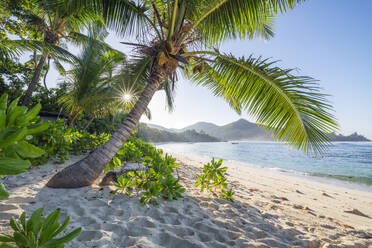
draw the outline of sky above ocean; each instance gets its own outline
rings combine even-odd
[[[275,36],[268,41],[258,39],[251,41],[244,41],[238,40],[226,42],[219,48],[221,52],[230,53],[238,57],[251,55],[280,60],[279,65],[286,68],[296,68],[299,75],[310,76],[318,80],[324,92],[331,95],[329,99],[334,106],[335,114],[341,127],[341,133],[348,134],[357,131],[372,140],[372,78],[370,74],[372,70],[372,18],[370,14],[372,7],[372,0],[310,0],[291,11],[276,17]],[[166,108],[165,95],[161,92],[157,92],[149,106],[152,113],[152,121],[142,117],[142,121],[161,125],[167,127],[180,128],[202,120],[222,125],[243,118],[253,121],[246,113],[239,117],[223,100],[214,97],[208,89],[198,87],[181,78],[176,86],[175,110],[169,114]],[[126,40],[118,37],[111,33],[106,41],[115,48],[124,52],[130,52],[128,48],[118,42]],[[49,85],[54,87],[60,78],[53,69],[47,79]]]

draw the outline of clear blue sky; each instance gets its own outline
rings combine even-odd
[[[299,69],[301,74],[316,78],[325,92],[331,94],[330,99],[334,106],[336,116],[340,124],[342,133],[347,134],[357,131],[372,139],[372,82],[370,73],[372,72],[372,19],[371,15],[372,7],[372,0],[310,0],[292,11],[277,17],[274,37],[266,43],[262,40],[248,41],[228,41],[219,49],[224,52],[230,52],[237,56],[248,55],[252,54],[281,60],[280,65],[286,67]],[[175,111],[169,114],[165,108],[165,97],[161,92],[157,93],[150,104],[153,118],[149,121],[144,117],[142,121],[158,124],[163,126],[180,128],[198,121],[206,121],[218,124],[224,124],[234,121],[239,118],[251,119],[246,115],[239,116],[223,101],[215,97],[206,89],[195,86],[185,80],[180,80],[177,85]],[[117,42],[122,41],[111,34],[107,40],[112,46],[123,51],[128,50]],[[55,82],[56,77],[55,72],[48,76],[50,80]]]

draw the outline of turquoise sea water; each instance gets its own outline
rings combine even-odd
[[[167,151],[188,155],[194,155],[212,158],[212,157],[241,162],[262,167],[274,168],[282,171],[300,173],[318,177],[329,177],[345,181],[360,183],[372,186],[372,142],[339,142],[329,147],[328,151],[324,154],[322,158],[310,158],[299,152],[292,150],[285,144],[270,142],[238,142],[236,145],[231,142],[219,142],[215,143],[172,143],[157,145],[158,148],[162,148]]]

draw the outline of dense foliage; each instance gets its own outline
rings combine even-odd
[[[113,192],[121,192],[131,196],[131,192],[133,188],[137,188],[138,190],[142,190],[143,194],[140,200],[142,204],[150,204],[157,205],[158,203],[157,198],[161,197],[170,201],[175,200],[181,197],[185,190],[179,183],[179,181],[173,177],[174,170],[179,166],[175,163],[176,159],[166,154],[164,155],[162,151],[147,143],[138,138],[131,137],[123,146],[106,168],[106,171],[115,169],[116,166],[120,166],[129,162],[135,162],[140,163],[145,167],[135,171],[129,171],[118,177],[116,183],[114,184],[117,189]]]
[[[64,163],[68,159],[68,155],[71,153],[75,155],[78,155],[86,153],[92,150],[105,143],[109,139],[110,135],[105,133],[102,133],[98,135],[92,134],[86,131],[82,130],[81,131],[66,124],[65,120],[61,119],[57,121],[48,121],[49,127],[46,131],[33,136],[30,142],[35,145],[37,145],[45,150],[45,153],[40,157],[36,158],[32,160],[33,165],[42,164],[46,163],[48,160],[52,159],[59,163]]]
[[[70,217],[67,217],[61,225],[59,222],[59,218],[60,210],[56,210],[46,217],[42,216],[43,209],[41,208],[33,212],[33,213],[27,221],[25,212],[23,212],[20,217],[18,222],[12,217],[10,221],[10,225],[14,232],[10,235],[0,234],[0,247],[9,248],[63,248],[65,243],[69,242],[80,234],[82,228],[78,228],[63,236],[59,235],[64,231],[69,223]]]
[[[48,128],[48,124],[44,123],[38,122],[38,114],[41,108],[40,104],[37,105],[30,110],[26,107],[17,105],[19,98],[15,99],[8,106],[8,98],[7,94],[3,94],[0,98],[0,176],[5,175],[13,175],[25,172],[27,168],[29,168],[31,164],[29,160],[39,157],[45,153],[43,149],[35,146],[28,142],[33,137],[31,136],[43,131]],[[7,198],[9,195],[4,186],[0,181],[0,200]]]
[[[227,185],[226,181],[227,179],[225,175],[227,167],[222,167],[223,160],[221,159],[217,161],[213,158],[210,162],[204,165],[202,174],[196,174],[197,181],[195,184],[196,187],[200,186],[202,193],[206,189],[212,193],[216,193],[218,188],[220,189],[220,197],[229,201],[233,201],[232,197],[235,193],[231,189],[227,189]]]

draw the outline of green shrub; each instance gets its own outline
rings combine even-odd
[[[175,199],[181,198],[183,193],[185,192],[185,188],[179,185],[179,180],[176,180],[173,176],[169,175],[166,175],[168,176],[162,178],[161,183],[161,188],[162,186],[161,193],[162,197],[171,201],[174,199],[177,200]]]
[[[146,205],[150,203],[155,206],[159,204],[157,200],[157,199],[161,194],[161,192],[162,188],[160,184],[156,182],[152,182],[146,189],[146,190],[143,195],[140,199],[140,202],[144,205]]]
[[[3,94],[0,98],[0,176],[7,175],[13,175],[25,172],[31,165],[29,159],[36,158],[44,154],[44,150],[37,147],[27,141],[33,138],[31,136],[43,131],[49,127],[47,123],[38,122],[38,114],[41,108],[41,104],[38,104],[29,110],[24,106],[17,106],[19,98],[14,100],[8,105],[8,98],[7,94]],[[0,184],[0,200],[6,199],[9,195],[1,181]]]
[[[102,133],[98,135],[92,134],[86,131],[80,131],[80,132],[75,130],[67,134],[65,134],[65,138],[70,142],[70,147],[74,155],[79,155],[90,151],[93,150],[102,145],[108,141],[111,135],[106,133]]]
[[[175,163],[176,159],[166,154],[163,156],[162,150],[158,150],[153,146],[145,142],[138,138],[131,137],[123,146],[106,168],[105,171],[113,170],[117,167],[124,165],[128,162],[133,162],[142,163],[145,167],[145,169],[137,172],[128,172],[118,178],[115,184],[116,189],[113,193],[121,192],[131,196],[129,189],[134,188],[143,190],[143,194],[139,201],[143,204],[150,204],[157,205],[158,203],[157,198],[161,197],[170,201],[175,200],[181,197],[185,190],[173,176],[174,169],[179,166]]]
[[[104,133],[97,135],[91,134],[85,130],[80,132],[73,128],[67,125],[63,119],[55,121],[48,121],[50,127],[45,131],[39,134],[34,136],[30,142],[43,148],[46,152],[44,155],[32,161],[34,165],[46,163],[49,159],[53,158],[59,163],[63,163],[68,159],[68,155],[71,153],[75,155],[79,155],[90,151],[94,149],[108,141],[111,135]]]
[[[69,216],[61,225],[59,222],[59,217],[60,211],[58,210],[54,211],[46,217],[42,216],[43,209],[41,208],[35,211],[34,211],[30,218],[26,222],[26,214],[24,211],[17,222],[12,216],[10,221],[10,225],[14,232],[10,235],[1,234],[0,237],[1,247],[16,248],[63,248],[65,243],[69,242],[78,236],[81,232],[81,228],[76,229],[64,236],[57,238],[57,237],[68,225],[70,218]]]
[[[43,164],[47,162],[51,158],[55,159],[59,163],[64,163],[68,158],[69,152],[71,149],[70,142],[65,136],[72,132],[72,128],[66,125],[64,120],[61,119],[56,121],[48,121],[49,128],[43,132],[36,135],[35,134],[33,138],[30,142],[43,148],[47,152],[42,156],[33,160],[33,165]]]
[[[129,176],[120,176],[117,178],[117,182],[115,183],[114,184],[116,188],[116,190],[112,193],[116,194],[118,192],[128,194],[126,195],[131,196],[131,194],[129,190],[130,188],[131,187],[135,185],[135,181],[133,181],[133,177]]]
[[[220,197],[233,202],[233,197],[234,193],[231,189],[227,190],[226,188],[227,186],[225,172],[226,174],[227,167],[222,167],[223,160],[221,159],[217,161],[213,158],[210,163],[205,164],[203,168],[203,173],[199,175],[198,173],[196,176],[197,181],[195,184],[196,188],[200,186],[202,193],[206,189],[211,192],[215,193],[219,187],[221,192]]]

